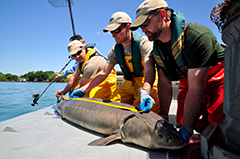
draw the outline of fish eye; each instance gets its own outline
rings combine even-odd
[[[163,135],[162,134],[158,134],[158,137],[163,138]]]
[[[159,120],[156,122],[155,129],[156,130],[161,129],[161,128],[163,125],[161,120]]]

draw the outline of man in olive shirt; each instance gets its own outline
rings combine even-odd
[[[180,132],[183,138],[187,141],[193,133],[193,128],[201,132],[210,122],[220,122],[225,116],[222,109],[223,103],[224,66],[222,62],[224,58],[223,48],[218,43],[215,36],[213,34],[207,27],[194,23],[185,24],[185,19],[182,13],[173,11],[164,0],[146,0],[137,8],[136,19],[131,26],[131,30],[136,30],[139,26],[147,36],[150,41],[154,41],[153,53],[151,57],[155,59],[158,69],[158,90],[165,93],[159,94],[160,110],[160,115],[168,119],[168,115],[172,96],[171,81],[175,81],[179,80],[178,107],[177,118],[177,122],[181,125]],[[150,72],[150,71],[142,88],[150,89],[154,80],[154,71]]]

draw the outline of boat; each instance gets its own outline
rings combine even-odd
[[[18,158],[33,158],[37,159],[48,158],[55,158],[62,159],[71,158],[106,159],[119,158],[133,158],[144,159],[148,158],[155,159],[160,158],[167,159],[168,151],[164,149],[152,150],[133,144],[124,144],[120,141],[116,141],[112,144],[105,146],[88,146],[89,142],[105,136],[105,135],[91,131],[70,122],[66,120],[62,120],[58,113],[56,111],[56,104],[48,107],[29,113],[4,121],[0,122],[0,144],[1,150],[0,148],[1,159]],[[170,112],[170,122],[174,123],[174,115],[176,111],[177,101],[173,100]]]

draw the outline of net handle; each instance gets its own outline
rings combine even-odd
[[[75,30],[73,18],[72,13],[71,5],[70,0],[68,0],[69,11],[70,13],[71,21],[72,25],[73,35],[75,35]]]

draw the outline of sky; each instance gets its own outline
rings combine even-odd
[[[69,61],[67,47],[70,38],[73,34],[72,26],[68,7],[63,7],[55,8],[46,0],[0,0],[0,71],[4,74],[10,73],[18,76],[23,75],[31,71],[49,71],[60,72],[62,69]],[[136,10],[143,0],[74,0],[74,4],[72,6],[72,11],[75,29],[76,34],[80,34],[85,39],[87,43],[95,43],[98,50],[107,58],[109,52],[115,42],[110,33],[104,33],[103,30],[108,24],[112,14],[118,11],[124,11],[131,17],[134,22]],[[195,22],[210,28],[216,37],[219,43],[223,43],[220,32],[215,24],[210,19],[210,15],[213,8],[219,3],[223,2],[223,0],[166,0],[170,8],[183,13],[186,19],[186,23]],[[73,60],[64,70],[71,68],[74,64]],[[55,2],[63,1],[65,0],[51,0]],[[144,35],[145,35],[139,28],[138,30]],[[114,67],[119,70],[119,66]]]

